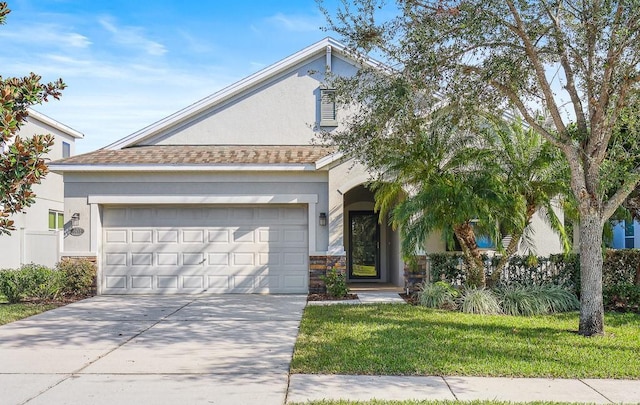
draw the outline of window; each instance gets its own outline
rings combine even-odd
[[[476,233],[475,235],[476,243],[479,249],[484,250],[492,250],[497,248],[495,242],[485,235],[481,235]],[[460,251],[462,250],[457,237],[453,236],[454,245],[452,249],[447,246],[445,251]],[[475,231],[475,224],[476,220],[472,220],[471,224]],[[504,236],[503,239],[504,242],[504,237],[508,237],[508,235]]]
[[[336,109],[335,94],[335,90],[331,89],[320,89],[320,126],[330,127],[334,127],[338,125],[336,117]]]
[[[628,249],[634,248],[634,221],[625,221],[625,245],[624,247]]]
[[[50,230],[54,230],[63,229],[64,227],[64,217],[62,212],[54,211],[50,210],[49,213],[49,228]]]
[[[62,142],[62,157],[65,158],[70,157],[71,153],[70,148],[70,144],[66,142]]]

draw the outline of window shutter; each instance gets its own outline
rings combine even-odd
[[[320,126],[332,126],[334,127],[338,125],[336,118],[336,110],[335,95],[335,91],[330,89],[320,89]]]

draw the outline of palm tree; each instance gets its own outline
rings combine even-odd
[[[484,287],[486,283],[485,268],[481,252],[476,241],[476,233],[489,237],[500,248],[500,224],[509,222],[513,228],[524,228],[525,199],[520,195],[514,193],[509,188],[499,161],[495,159],[495,152],[477,132],[463,129],[459,124],[455,108],[448,106],[438,110],[431,115],[429,124],[406,136],[401,148],[395,148],[386,158],[384,173],[372,185],[376,198],[376,207],[383,215],[388,214],[394,227],[400,227],[403,234],[403,254],[410,257],[424,242],[430,233],[441,230],[450,245],[456,237],[461,247],[467,270],[466,283],[471,286]]]
[[[532,129],[525,127],[519,119],[507,121],[493,117],[488,120],[491,124],[483,132],[496,155],[496,159],[503,171],[504,180],[513,194],[522,197],[525,202],[525,224],[524,228],[518,223],[512,224],[507,221],[502,224],[502,230],[512,236],[491,276],[491,283],[495,284],[499,281],[502,270],[508,262],[509,258],[514,255],[530,227],[534,213],[540,212],[554,231],[559,235],[565,253],[571,249],[570,242],[562,222],[557,216],[553,206],[554,200],[563,195],[568,195],[568,180],[565,175],[566,163],[561,153]]]

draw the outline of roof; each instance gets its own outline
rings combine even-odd
[[[105,149],[115,150],[133,146],[144,140],[159,134],[168,129],[176,126],[232,98],[274,77],[311,58],[327,52],[345,56],[354,59],[344,45],[331,38],[327,37],[294,54],[247,77],[179,111],[156,122],[105,147]],[[384,66],[379,62],[364,56],[361,61],[372,66]]]
[[[74,138],[79,139],[84,138],[84,134],[65,125],[41,113],[29,108],[27,120],[30,118],[37,120],[66,134]]]
[[[310,145],[296,146],[234,145],[154,145],[150,146],[141,146],[115,150],[103,149],[88,153],[71,157],[56,161],[53,165],[81,165],[85,166],[106,165],[210,165],[248,164],[259,165],[311,165],[334,152],[331,148]]]

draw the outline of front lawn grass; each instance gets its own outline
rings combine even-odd
[[[44,312],[57,307],[61,305],[49,304],[21,303],[12,304],[0,303],[0,325],[2,325]]]
[[[292,373],[360,374],[381,375],[439,375],[577,378],[621,378],[640,379],[640,315],[629,313],[608,313],[605,317],[605,336],[586,338],[577,334],[578,314],[573,313],[528,317],[500,316],[485,316],[443,311],[408,305],[381,304],[377,305],[357,305],[309,306],[305,310],[291,368]]]
[[[0,325],[2,325],[22,319],[54,308],[60,305],[50,304],[40,304],[26,303],[10,304],[6,303],[6,298],[0,294]]]

